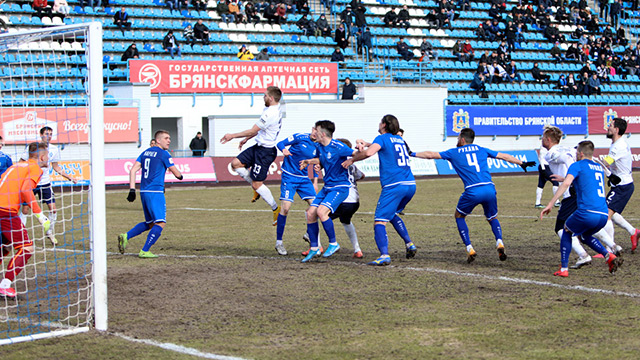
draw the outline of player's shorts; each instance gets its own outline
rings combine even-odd
[[[607,202],[607,207],[617,213],[621,214],[632,196],[634,191],[634,183],[629,183],[631,184],[619,185],[611,188],[606,198]]]
[[[332,220],[339,218],[342,224],[350,224],[353,216],[360,206],[359,202],[353,203],[343,203],[337,208],[337,210],[329,215]]]
[[[43,202],[47,204],[55,203],[55,197],[52,188],[51,184],[50,183],[48,184],[41,185],[35,186],[37,187],[33,189],[34,196],[35,195]]]
[[[33,245],[33,242],[28,237],[27,232],[22,223],[18,214],[13,214],[4,211],[0,211],[0,225],[2,237],[2,245],[16,248]]]
[[[335,212],[342,202],[348,197],[349,193],[349,186],[342,186],[329,189],[324,186],[321,190],[316,196],[311,206],[316,207],[323,205],[329,208],[331,212]]]
[[[416,184],[407,185],[409,184],[398,184],[396,185],[388,186],[383,188],[380,195],[375,212],[374,219],[376,221],[382,221],[387,222],[394,218],[398,213],[403,211],[406,205],[410,202],[416,191]]]
[[[294,197],[297,192],[301,199],[305,200],[314,199],[316,194],[312,181],[307,177],[297,177],[288,175],[283,173],[281,183],[281,191],[280,200],[285,201],[294,202]]]
[[[276,158],[277,154],[277,151],[275,147],[268,148],[260,146],[256,144],[241,152],[238,156],[238,160],[248,168],[251,168],[250,175],[251,179],[255,181],[263,181],[266,179],[270,166]]]
[[[538,188],[544,188],[545,185],[547,181],[552,183],[553,186],[559,186],[558,182],[551,179],[551,175],[553,175],[549,167],[550,166],[546,166],[543,171],[542,166],[538,165],[538,170],[539,174],[538,181]]]
[[[459,199],[456,209],[459,213],[465,216],[471,214],[474,208],[478,205],[482,205],[486,219],[491,220],[498,215],[497,199],[495,185],[481,185],[472,187],[465,190]]]
[[[585,239],[590,237],[604,227],[608,220],[608,214],[592,212],[584,210],[577,210],[566,220],[565,227],[576,236],[581,236]]]
[[[153,223],[166,222],[166,202],[165,197],[163,192],[141,192],[140,195],[146,223],[149,224]]]
[[[571,196],[563,199],[560,206],[556,219],[555,231],[556,233],[560,230],[564,229],[565,222],[577,209],[577,198],[576,194]]]

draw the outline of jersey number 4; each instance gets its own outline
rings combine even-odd
[[[476,172],[480,172],[480,169],[476,154],[474,153],[470,153],[472,154],[466,154],[467,161],[469,166],[471,167],[475,167],[476,171]]]
[[[397,159],[398,166],[407,166],[409,163],[409,156],[406,149],[406,146],[405,146],[401,144],[395,144],[395,149],[398,153],[398,161]]]

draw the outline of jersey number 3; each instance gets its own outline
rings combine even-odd
[[[603,174],[599,172],[595,172],[595,177],[599,185],[599,187],[597,191],[598,196],[603,198],[605,197],[605,193],[604,182]]]
[[[407,166],[409,162],[409,156],[406,149],[406,146],[405,146],[401,144],[395,144],[395,148],[398,153],[398,161],[397,159],[398,166]]]

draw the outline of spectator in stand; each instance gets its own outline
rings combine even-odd
[[[628,57],[628,55],[625,55],[625,59],[623,62],[623,66],[626,74],[631,76],[640,74],[640,65],[636,56],[637,55],[631,55],[631,57]]]
[[[484,23],[480,23],[476,29],[475,32],[478,41],[483,41],[487,39],[488,38],[484,27],[483,24]]]
[[[267,48],[263,48],[254,59],[256,61],[269,61],[269,57],[268,50]]]
[[[545,29],[543,34],[548,41],[554,43],[557,41],[559,42],[563,42],[564,40],[564,36],[560,34],[558,28],[554,25],[556,24],[551,24]]]
[[[601,95],[601,84],[597,74],[595,72],[591,77],[588,82],[588,93],[587,95],[589,96],[593,94]]]
[[[326,18],[325,14],[321,14],[319,18],[316,21],[316,35],[319,36],[330,37],[331,35],[331,28]]]
[[[47,0],[34,0],[32,4],[32,9],[36,12],[36,16],[40,17],[47,16],[51,16],[52,10],[50,6],[48,5]]]
[[[500,21],[502,20],[502,16],[501,12],[497,7],[495,4],[493,4],[490,9],[488,13],[489,17],[493,18],[491,19],[496,19]]]
[[[347,77],[343,86],[342,91],[342,100],[353,100],[355,95],[357,94],[357,89],[356,85],[352,82],[351,81],[349,77]]]
[[[474,58],[474,54],[475,50],[471,47],[470,40],[467,39],[462,47],[462,51],[464,60],[461,61],[467,61],[471,62]]]
[[[246,45],[242,45],[238,52],[237,57],[239,60],[246,61],[250,61],[254,59],[254,55],[246,48]]]
[[[216,6],[216,11],[221,18],[225,23],[234,22],[235,22],[235,16],[229,12],[229,7],[225,0],[219,0]]]
[[[551,50],[550,51],[552,57],[555,61],[557,63],[561,62],[563,60],[562,55],[562,51],[559,47],[559,42],[555,42],[555,43]]]
[[[405,4],[398,14],[397,21],[398,26],[403,28],[408,29],[410,25],[410,15],[408,11],[408,6]]]
[[[174,9],[177,10],[177,4],[178,0],[165,0],[165,4],[169,9],[169,10],[173,11]]]
[[[70,8],[67,2],[67,0],[55,0],[54,3],[53,9],[53,13],[63,18],[68,15],[69,15],[70,11]]]
[[[183,30],[183,37],[185,42],[190,44],[192,46],[194,45],[196,41],[194,36],[194,32],[193,28],[191,24],[187,24],[187,25]]]
[[[478,71],[474,74],[474,77],[470,85],[470,88],[475,90],[476,94],[477,95],[483,94],[480,96],[485,97],[486,95],[485,77],[482,72]]]
[[[576,43],[571,43],[567,50],[565,54],[565,58],[568,60],[572,60],[575,61],[579,60],[580,56],[580,53],[578,49],[575,44]]]
[[[571,38],[574,39],[580,39],[584,34],[584,27],[583,29],[582,25],[577,25],[576,30],[572,33]]]
[[[348,45],[349,44],[346,31],[344,26],[341,22],[335,32],[335,37],[334,39],[337,44],[339,48],[345,49]]]
[[[354,10],[355,20],[355,24],[357,28],[363,31],[367,24],[366,16],[366,12],[367,10],[362,3],[358,3]]]
[[[609,1],[607,0],[597,0],[600,10],[599,16],[606,19],[608,14],[609,6]]]
[[[564,74],[561,74],[558,80],[557,84],[557,88],[561,91],[563,95],[569,95],[570,93],[568,84]]]
[[[296,0],[296,5],[297,9],[301,14],[305,15],[310,13],[310,9],[309,5],[308,0]]]
[[[277,14],[277,9],[274,2],[272,2],[264,9],[263,13],[263,17],[267,20],[270,25],[274,22],[278,24],[279,24],[279,18]]]
[[[138,59],[139,57],[139,53],[135,43],[132,43],[123,53],[121,57],[121,61],[126,62],[130,59]]]
[[[316,28],[316,24],[312,19],[310,14],[306,14],[308,15],[303,15],[296,23],[297,26],[302,30],[304,35],[312,36],[315,34]]]
[[[341,50],[342,50],[340,47],[336,47],[336,48],[332,54],[331,57],[331,62],[344,62],[345,60],[344,55]]]
[[[622,46],[627,46],[628,42],[628,41],[626,38],[626,34],[624,29],[621,25],[616,32],[616,36],[615,43]]]
[[[398,53],[404,60],[409,61],[414,57],[413,53],[410,49],[408,44],[404,41],[404,37],[400,37],[398,43],[397,41],[396,48]]]
[[[124,7],[122,7],[119,11],[114,14],[114,25],[116,25],[121,31],[124,36],[124,30],[131,30],[131,23],[129,20],[129,16]]]
[[[234,16],[234,21],[237,23],[241,23],[245,22],[244,17],[240,9],[239,5],[235,1],[231,1],[228,6],[229,10],[229,13]]]
[[[507,43],[503,40],[500,44],[497,50],[498,54],[499,61],[501,64],[505,64],[509,62],[511,59],[511,57]]]
[[[285,7],[286,13],[295,14],[297,10],[294,0],[281,0],[280,4],[284,6]]]
[[[431,57],[436,61],[438,61],[438,54],[437,49],[435,52],[432,44],[427,38],[423,38],[423,40],[420,46],[421,58],[418,60],[422,62],[425,56],[428,62]]]
[[[192,4],[195,10],[200,11],[206,11],[207,5],[207,1],[203,0],[192,0]]]
[[[362,33],[358,39],[358,54],[362,54],[364,49],[366,60],[367,61],[371,61],[370,54],[370,50],[372,47],[372,35],[369,28],[365,26],[365,30],[364,33]]]
[[[194,37],[197,39],[202,41],[204,45],[208,45],[209,43],[209,31],[208,27],[204,24],[202,19],[199,19],[195,25],[194,26]]]
[[[569,74],[568,79],[567,77],[568,95],[577,95],[579,92],[578,84],[575,79],[573,74]]]
[[[623,7],[622,0],[618,0],[610,4],[610,22],[611,24],[615,29],[618,25],[618,19]]]
[[[386,13],[383,19],[383,25],[386,27],[395,27],[397,26],[398,16],[395,11],[395,7],[392,6],[390,10]]]
[[[451,28],[450,20],[449,19],[449,15],[446,11],[443,7],[437,15],[438,23],[438,29],[442,29],[446,27]]]
[[[259,23],[260,22],[260,18],[258,15],[258,11],[256,7],[252,1],[249,1],[245,3],[244,11],[246,16],[247,23],[248,22],[252,22],[255,24],[254,25]]]
[[[425,16],[425,19],[427,23],[427,27],[431,28],[435,28],[439,27],[439,23],[438,16],[434,8]]]
[[[493,20],[490,27],[491,33],[495,35],[493,40],[490,41],[494,41],[501,40],[503,36],[502,30],[501,32],[499,25],[499,24],[497,20]]]
[[[537,82],[544,82],[549,81],[550,77],[551,76],[547,74],[543,74],[539,68],[539,63],[535,62],[533,67],[531,71],[533,77],[536,81]]]
[[[515,51],[515,47],[517,32],[517,27],[513,22],[509,21],[507,26],[505,30],[505,35],[506,41],[508,45],[509,52],[511,52]]]
[[[276,8],[276,15],[278,16],[277,21],[277,23],[278,25],[284,22],[286,22],[287,16],[286,10],[286,6],[285,5],[281,3]]]
[[[523,83],[523,81],[519,72],[516,64],[513,60],[506,66],[505,70],[507,74],[507,80],[511,83],[515,81],[521,84]]]
[[[508,76],[505,69],[498,62],[494,62],[493,64],[489,66],[489,72],[491,76],[490,75],[489,82],[490,84],[493,83],[499,84],[506,81]]]
[[[169,30],[166,36],[164,37],[163,42],[163,49],[164,49],[169,52],[172,58],[174,58],[175,53],[179,58],[181,55],[181,50],[172,30]]]
[[[79,7],[80,5],[83,9],[86,6],[91,6],[89,7],[95,8],[100,6],[100,0],[79,0]]]
[[[193,138],[190,143],[189,147],[192,151],[192,156],[195,157],[203,157],[207,149],[207,144],[206,139],[202,138],[202,133],[198,130],[196,137]]]
[[[611,73],[610,66],[607,66],[607,64],[601,64],[596,70],[597,76],[601,83],[610,83],[610,79],[609,76]]]
[[[590,78],[589,73],[585,72],[580,76],[580,78],[578,82],[578,92],[576,95],[580,94],[589,95],[589,85]]]
[[[344,25],[347,32],[347,36],[350,37],[353,33],[353,22],[354,14],[352,10],[350,5],[347,5],[345,9],[340,13],[340,20]]]
[[[456,41],[453,46],[451,51],[453,56],[457,57],[458,61],[464,62],[464,55],[462,49],[462,45],[460,41],[461,40],[456,40]]]

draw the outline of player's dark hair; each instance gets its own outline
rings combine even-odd
[[[341,138],[340,138],[336,139],[336,140],[341,142],[347,146],[347,147],[352,148],[352,143],[347,139]]]
[[[170,135],[170,133],[168,131],[164,130],[160,129],[162,130],[157,130],[154,135],[154,140],[158,140],[156,139],[162,134],[166,134]]]
[[[460,131],[460,137],[464,139],[466,143],[467,144],[471,144],[474,142],[475,136],[475,132],[473,129],[469,128],[465,128]]]
[[[625,131],[626,133],[627,125],[627,121],[621,118],[615,118],[611,121],[613,121],[614,127],[618,129],[618,135],[624,135]]]
[[[40,135],[43,135],[45,131],[52,131],[53,133],[53,129],[52,128],[48,126],[45,126],[41,128],[39,132],[40,132]]]
[[[554,141],[555,143],[559,143],[562,138],[563,134],[562,130],[559,128],[555,126],[548,125],[544,127],[543,136],[547,137]]]
[[[577,147],[577,151],[582,153],[586,156],[589,157],[593,156],[594,149],[594,145],[592,141],[588,140],[584,140],[579,143]]]
[[[405,131],[401,128],[399,128],[398,131],[398,133],[403,133],[403,135]]]
[[[385,126],[386,132],[390,133],[393,135],[397,135],[398,132],[400,128],[399,123],[397,118],[393,115],[388,114],[383,117],[381,121],[385,124]]]
[[[332,121],[326,120],[320,120],[315,123],[316,128],[320,127],[320,128],[327,136],[332,137],[334,132],[335,132],[335,125]]]
[[[202,134],[199,130],[196,135],[201,135]]]
[[[281,99],[282,95],[282,91],[276,86],[269,86],[267,89],[267,94],[272,97],[275,101],[275,102],[279,103]]]
[[[46,150],[48,149],[47,144],[46,144],[42,142],[34,142],[29,144],[28,149],[29,154],[29,158],[37,158],[40,150],[48,151]]]

